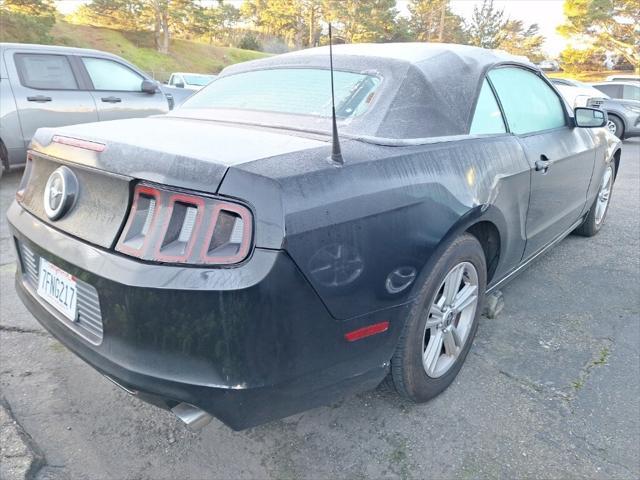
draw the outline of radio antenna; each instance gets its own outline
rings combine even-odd
[[[332,115],[332,145],[331,160],[339,164],[344,164],[338,134],[336,114],[335,104],[334,81],[333,59],[332,48],[332,26],[329,22],[329,49],[330,65],[331,87]]]

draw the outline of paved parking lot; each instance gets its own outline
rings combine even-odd
[[[49,336],[22,306],[13,290],[14,257],[4,214],[0,244],[0,394],[46,457],[37,479],[106,478],[116,479],[291,478],[567,478],[638,479],[640,474],[640,141],[627,141],[606,227],[593,239],[570,236],[503,290],[506,306],[497,320],[482,319],[474,347],[455,383],[442,395],[425,405],[414,405],[381,388],[346,400],[243,432],[233,432],[215,420],[200,433],[190,432],[168,413],[144,404],[117,389]],[[0,179],[2,213],[7,209],[19,180],[19,172]]]

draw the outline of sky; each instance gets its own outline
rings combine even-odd
[[[526,26],[535,22],[539,25],[541,34],[545,36],[546,40],[543,48],[548,55],[554,57],[564,48],[566,40],[556,33],[556,27],[563,22],[563,0],[495,0],[494,5],[500,9],[504,9],[505,15],[511,19],[522,20]],[[482,4],[482,0],[451,0],[452,10],[466,19],[470,18],[473,12],[474,6]],[[87,3],[88,0],[59,0],[55,2],[62,13],[70,13],[83,3]],[[407,6],[408,0],[398,0],[397,6],[401,13],[407,13]],[[229,3],[239,6],[243,0],[225,0]]]
[[[495,0],[494,6],[499,9],[504,9],[505,15],[511,19],[524,21],[525,26],[536,22],[540,28],[540,32],[546,39],[544,49],[547,54],[555,57],[564,49],[567,40],[556,32],[556,27],[564,22],[563,7],[563,0]],[[451,0],[451,7],[454,12],[466,19],[471,17],[475,5],[481,5],[483,1],[469,0]]]

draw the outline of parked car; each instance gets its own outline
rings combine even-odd
[[[570,108],[583,107],[587,107],[597,108],[603,104],[605,100],[609,98],[606,94],[585,83],[576,80],[564,78],[552,78],[551,81],[561,93],[564,98],[569,104]]]
[[[608,77],[607,76],[606,81],[610,82],[612,81],[633,82],[640,82],[640,76],[636,75],[613,75]]]
[[[633,82],[628,82],[626,81],[622,82],[616,81],[618,82],[605,82],[592,84],[593,87],[607,94],[612,98],[627,100],[631,100],[636,102],[640,102],[640,85]]]
[[[40,128],[135,117],[140,117],[169,112],[169,101],[155,80],[118,56],[95,50],[53,46],[1,43],[0,48],[0,151],[2,167],[7,168],[24,164],[26,160],[26,149],[36,130]],[[177,95],[180,102],[185,93],[177,91]]]
[[[193,73],[176,72],[171,74],[168,85],[178,88],[182,88],[195,91],[199,90],[216,79],[216,75],[197,74]]]
[[[545,60],[538,64],[538,66],[541,70],[546,71],[551,71],[556,72],[560,70],[560,66],[558,62],[554,60]]]
[[[568,109],[555,88],[537,68],[508,56],[473,47],[407,43],[335,45],[333,83],[326,46],[227,67],[216,81],[187,100],[181,108],[162,116],[39,130],[31,143],[30,159],[7,219],[20,257],[15,286],[29,311],[62,343],[126,391],[173,412],[189,425],[201,426],[214,415],[236,430],[334,401],[348,394],[373,388],[387,376],[401,395],[421,403],[444,391],[460,371],[475,335],[486,292],[496,290],[572,231],[590,237],[603,227],[620,158],[621,142],[605,129],[605,112],[588,108]],[[332,122],[331,84],[335,84],[336,124]]]
[[[159,88],[163,91],[169,102],[169,109],[172,110],[179,107],[182,103],[194,93],[194,91],[187,89],[174,87],[167,85],[158,83]]]
[[[640,136],[640,103],[636,101],[611,98],[604,92],[594,87],[579,81],[571,79],[565,79],[553,78],[552,82],[572,107],[585,106],[595,108],[599,108],[607,112],[608,116],[607,127],[611,133],[622,139],[633,137]]]

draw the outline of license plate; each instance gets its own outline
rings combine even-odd
[[[77,299],[76,282],[73,276],[54,265],[41,257],[39,267],[39,280],[37,294],[53,306],[65,316],[75,322],[77,313]]]

